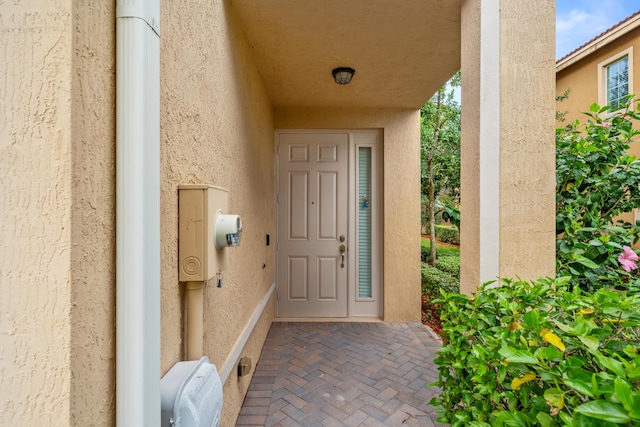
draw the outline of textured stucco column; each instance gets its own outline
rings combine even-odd
[[[518,277],[529,279],[555,275],[555,235],[554,66],[554,32],[555,6],[553,0],[546,0],[532,8],[529,4],[504,0],[463,0],[462,5],[461,65],[463,80],[461,203],[461,291],[470,293],[482,282],[502,277]]]

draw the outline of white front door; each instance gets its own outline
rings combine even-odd
[[[348,169],[349,133],[324,133],[284,132],[279,134],[278,247],[278,317],[347,317],[348,237]]]

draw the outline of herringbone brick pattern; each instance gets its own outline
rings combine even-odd
[[[427,404],[439,390],[427,385],[437,379],[437,369],[433,363],[435,352],[441,345],[433,333],[420,323],[296,322],[273,322],[237,422],[236,427],[255,426],[353,426],[369,427],[384,426],[441,426],[436,421],[435,409]]]

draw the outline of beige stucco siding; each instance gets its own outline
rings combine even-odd
[[[500,4],[501,21],[500,30],[501,67],[500,74],[500,123],[501,138],[500,161],[500,277],[518,277],[530,280],[545,276],[555,277],[555,151],[553,103],[554,87],[554,27],[548,23],[555,20],[554,0],[542,0],[535,9],[522,2],[502,0]]]
[[[185,356],[183,336],[184,284],[178,283],[178,184],[208,184],[229,189],[229,213],[242,215],[243,233],[240,247],[227,248],[228,266],[221,272],[222,287],[217,288],[215,278],[205,286],[204,339],[204,352],[220,370],[254,311],[275,279],[275,245],[266,246],[267,233],[275,243],[274,134],[272,108],[234,14],[226,2],[199,1],[194,3],[163,2],[161,14],[161,203],[162,353],[161,368],[163,373]],[[224,425],[231,425],[239,411],[250,377],[238,378],[234,369],[225,388]],[[267,306],[242,354],[257,362],[266,333],[273,317],[273,298]]]
[[[72,76],[73,93],[72,100],[73,113],[71,118],[72,140],[72,228],[71,269],[72,273],[71,342],[71,426],[112,425],[115,421],[115,173],[115,42],[114,26],[115,5],[108,3],[76,3],[74,17],[74,42]]]
[[[115,251],[115,90],[114,5],[71,5],[60,1],[46,8],[38,1],[2,9],[2,46],[3,106],[0,121],[1,174],[6,191],[1,192],[2,235],[7,237],[1,262],[0,374],[2,381],[0,425],[113,425],[115,418]],[[274,279],[274,249],[266,246],[266,234],[275,235],[272,111],[236,21],[223,4],[207,2],[187,7],[163,2],[162,72],[162,225],[161,229],[162,297],[162,374],[183,358],[183,286],[177,282],[177,185],[191,183],[207,183],[230,189],[230,210],[242,215],[245,227],[241,247],[232,249],[222,288],[206,287],[205,352],[220,368]],[[251,377],[237,379],[233,371],[225,388],[224,426],[233,424]],[[271,298],[242,354],[257,359],[273,315],[273,302]]]
[[[335,109],[313,108],[276,108],[275,113],[275,127],[279,129],[383,129],[383,191],[384,201],[383,224],[383,261],[384,265],[383,318],[388,321],[420,321],[420,170],[419,111],[403,109]]]
[[[461,42],[463,54],[461,56],[462,84],[461,103],[466,106],[461,115],[461,171],[461,207],[460,212],[461,218],[460,239],[461,258],[465,261],[460,263],[460,275],[461,291],[468,293],[473,292],[480,283],[480,182],[478,178],[480,174],[480,125],[479,116],[480,86],[477,82],[480,74],[480,5],[479,1],[466,0],[461,3],[462,31]]]
[[[4,3],[0,15],[0,144],[0,180],[3,185],[0,195],[0,234],[2,238],[0,261],[0,425],[41,425],[64,426],[69,425],[70,413],[70,312],[71,206],[71,105],[72,19],[71,2],[54,2],[27,1]]]

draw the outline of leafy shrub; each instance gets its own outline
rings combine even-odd
[[[570,290],[569,277],[554,279],[542,279],[532,283],[504,280],[504,287],[493,288],[483,285],[474,297],[451,293],[445,294],[440,302],[443,306],[444,336],[449,342],[438,352],[439,380],[433,384],[442,388],[442,396],[432,399],[431,404],[439,406],[440,421],[457,426],[487,427],[494,426],[591,426],[640,425],[640,296],[604,289],[588,294],[576,287]]]
[[[435,302],[441,295],[441,291],[448,292],[459,292],[460,287],[460,283],[458,278],[447,272],[442,270],[438,267],[433,267],[431,265],[423,263],[421,270],[424,320],[427,320],[440,322],[442,308],[441,304]],[[438,266],[442,263],[442,257],[438,261]]]
[[[428,261],[430,258],[430,245],[426,246],[424,244],[422,245],[421,246],[421,262],[424,263],[428,262]]]
[[[438,268],[435,268],[427,264],[423,264],[421,272],[422,274],[422,282],[423,290],[432,296],[432,300],[440,295],[440,289],[446,292],[459,292],[459,279],[451,274]]]
[[[459,231],[460,229],[460,208],[446,204],[442,212],[442,217],[443,221],[447,221],[456,226]]]
[[[460,266],[459,253],[457,254],[450,254],[442,255],[437,258],[437,269],[448,273],[459,281],[460,271]]]
[[[423,238],[421,250],[422,266],[422,297],[424,315],[423,320],[428,321],[432,321],[438,324],[440,323],[440,305],[433,301],[441,297],[441,289],[448,292],[459,292],[459,259],[460,255],[459,248],[450,246],[438,245],[436,248],[437,253],[436,257],[437,261],[435,268],[427,264],[430,260],[430,241]]]
[[[556,255],[558,276],[570,276],[572,285],[592,290],[603,287],[614,288],[626,287],[631,276],[619,269],[616,257],[625,245],[630,246],[638,240],[640,225],[617,220],[618,215],[640,207],[640,161],[626,153],[631,144],[640,132],[633,128],[633,120],[640,120],[640,113],[633,112],[629,107],[633,101],[631,96],[626,99],[626,107],[610,118],[602,119],[602,115],[612,108],[592,104],[586,125],[580,125],[578,121],[556,131]]]
[[[460,242],[459,232],[457,228],[449,226],[436,225],[434,227],[437,238],[441,241],[447,243],[459,244]]]

